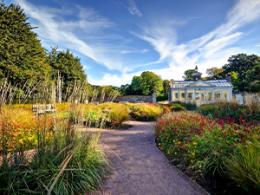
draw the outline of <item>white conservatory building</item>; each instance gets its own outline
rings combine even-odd
[[[170,83],[169,101],[174,102],[178,101],[186,103],[194,103],[199,106],[199,105],[218,102],[219,101],[232,101],[232,91],[233,87],[231,83],[227,80],[201,80],[197,79],[199,80],[189,81],[177,81],[171,80]]]

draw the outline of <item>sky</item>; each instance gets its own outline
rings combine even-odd
[[[181,80],[185,70],[194,68],[197,64],[199,71],[205,75],[207,68],[224,66],[229,56],[240,53],[255,54],[260,55],[260,0],[159,0],[50,0],[46,1],[38,0],[4,0],[6,4],[14,3],[19,4],[24,10],[36,32],[43,45],[47,50],[57,46],[59,50],[70,50],[80,58],[90,83],[98,85],[113,85],[118,86],[131,82],[133,75],[139,75],[144,71],[153,71],[164,79]]]

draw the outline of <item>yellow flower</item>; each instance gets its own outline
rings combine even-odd
[[[22,139],[19,139],[18,143],[19,141],[19,144],[23,144],[24,143]]]
[[[197,142],[193,142],[193,145],[197,145]]]
[[[32,141],[33,139],[33,137],[31,135],[29,138],[28,136],[28,141]]]

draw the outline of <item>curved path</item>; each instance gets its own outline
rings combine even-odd
[[[132,125],[132,127],[126,130],[104,130],[101,137],[101,144],[110,162],[112,168],[112,172],[109,178],[107,179],[102,188],[97,194],[105,194],[120,195],[124,194],[135,195],[176,195],[207,194],[201,187],[179,171],[178,169],[171,165],[166,157],[157,148],[154,141],[154,123],[150,122],[145,122],[129,121],[128,124]]]

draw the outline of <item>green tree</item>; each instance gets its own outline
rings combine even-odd
[[[163,82],[161,78],[157,75],[154,73],[149,71],[145,71],[139,76],[134,76],[131,83],[131,87],[133,94],[144,95],[150,95],[154,93],[155,93],[158,95],[163,89]]]
[[[225,75],[230,74],[232,78],[232,83],[234,87],[234,89],[236,89],[243,92],[244,91],[251,91],[251,89],[257,90],[252,85],[259,83],[260,78],[256,76],[258,75],[256,71],[257,71],[259,62],[259,57],[256,55],[238,54],[230,57],[227,64],[223,66],[223,74]]]
[[[168,97],[170,86],[170,81],[168,80],[163,80],[163,94]]]
[[[134,94],[132,92],[132,88],[130,84],[124,84],[126,85],[121,85],[120,89],[120,93],[123,95],[129,95]]]
[[[189,81],[194,80],[193,78],[193,74],[197,72],[196,68],[194,69],[189,69],[184,72],[184,76],[183,77],[185,81]]]
[[[260,59],[259,59],[257,64],[251,69],[250,69],[246,72],[246,76],[245,81],[248,83],[246,87],[246,90],[250,92],[259,92],[260,90]]]
[[[206,78],[207,80],[218,79],[224,79],[225,77],[225,75],[223,73],[223,68],[212,67],[212,68],[207,69],[206,74],[207,72],[208,77]]]
[[[136,95],[143,95],[143,93],[142,88],[143,90],[142,83],[142,77],[140,76],[135,76],[132,78],[131,87],[131,92]]]
[[[32,86],[36,84],[36,83],[49,77],[51,68],[46,61],[47,57],[45,52],[38,39],[36,34],[32,31],[33,27],[28,23],[28,19],[24,13],[24,12],[19,6],[12,4],[7,6],[0,2],[0,78],[8,78],[9,81],[18,88],[23,86],[25,84]]]
[[[59,53],[55,47],[49,54],[49,64],[51,65],[52,69],[52,80],[56,81],[61,78],[62,84],[62,98],[64,101],[68,101],[72,94],[73,93],[75,93],[75,89],[77,88],[78,93],[80,89],[87,87],[87,81],[86,76],[79,58],[74,56],[69,50],[65,51],[60,51]]]

